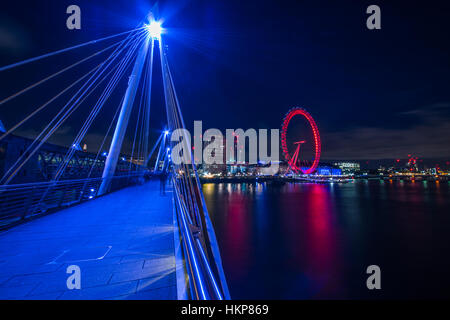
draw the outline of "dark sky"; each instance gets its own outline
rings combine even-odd
[[[171,67],[186,123],[190,126],[194,120],[203,120],[204,128],[280,128],[282,119],[289,107],[304,106],[314,117],[321,132],[323,159],[362,159],[405,158],[407,154],[414,154],[422,158],[450,157],[450,5],[443,1],[414,2],[410,1],[220,1],[207,0],[203,1],[159,1],[159,10],[167,32],[165,36]],[[34,1],[27,5],[10,2],[3,4],[0,16],[0,66],[87,41],[134,28],[143,19],[154,1],[65,1]],[[102,44],[1,73],[0,99],[100,49]],[[78,77],[70,73],[0,107],[0,118],[7,127],[12,125]],[[94,145],[104,133],[125,87],[121,84],[88,135],[88,144]],[[159,69],[156,65],[152,106],[152,127],[156,130],[165,123]],[[71,4],[80,5],[82,13],[82,29],[69,31],[65,26],[65,8]],[[366,7],[375,3],[381,7],[381,30],[367,30],[366,25]],[[82,119],[81,114],[66,125],[51,141],[64,144],[74,136]],[[18,133],[31,136],[41,129],[46,117],[51,118],[51,111],[30,122]],[[53,105],[53,113],[62,103]]]

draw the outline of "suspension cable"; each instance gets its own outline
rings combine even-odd
[[[98,51],[89,56],[70,65],[61,70],[58,71],[42,79],[31,85],[4,99],[0,101],[0,106],[18,96],[19,96],[24,93],[49,80],[70,69],[96,56],[108,50],[117,45],[121,44],[124,40],[117,42],[106,48]]]
[[[138,30],[145,28],[145,26],[141,27],[135,29],[120,33],[87,42],[79,44],[74,46],[59,50],[31,58],[15,63],[5,66],[0,68],[0,72],[19,66],[32,62],[40,60],[44,58],[50,57],[54,55],[72,50],[78,48],[91,44],[93,44],[109,39],[122,35],[131,33]]]
[[[105,143],[109,133],[119,114],[119,112],[121,108],[121,106],[125,97],[124,95],[121,100],[121,101],[116,109],[115,113],[111,122],[104,137],[100,146],[97,152],[94,162],[89,171],[87,178],[88,178],[91,176],[92,172],[100,154],[104,144]]]
[[[131,60],[131,57],[134,51],[129,53],[125,59],[121,61],[118,68],[115,73],[110,80],[107,86],[98,100],[76,137],[72,145],[78,145],[84,137],[87,131],[90,127],[92,123],[113,91],[122,77],[126,68]],[[58,180],[62,173],[65,169],[68,163],[71,159],[75,151],[75,148],[70,148],[66,155],[64,160],[61,164],[55,176],[55,180]]]
[[[8,130],[2,135],[0,137],[0,141],[32,117],[39,112],[49,105],[50,103],[54,101],[59,97],[70,89],[77,84],[102,65],[102,63],[101,63],[89,71],[77,80],[67,87],[62,91],[53,97],[45,103],[39,107],[29,115],[22,120],[20,121]]]
[[[8,130],[2,135],[0,137],[0,141],[10,134],[25,122],[42,110],[54,101],[59,97],[70,89],[104,64],[104,62],[102,62],[88,72],[63,90],[52,98],[38,108],[29,115],[12,127]],[[7,98],[0,103],[0,105],[8,100],[14,97],[10,96],[12,97]],[[128,39],[128,37],[120,42],[119,41],[119,45]],[[31,87],[31,86],[21,91],[25,92],[24,91],[32,88]],[[103,50],[106,50],[110,48],[110,47],[107,48]],[[119,53],[114,53],[115,56]],[[100,53],[101,52],[97,52],[96,54]],[[33,85],[34,86],[38,84]]]
[[[99,70],[99,68],[77,92],[62,109],[44,129],[23,154],[8,171],[1,180],[5,184],[9,183],[13,177],[17,174],[18,170],[23,166],[40,147],[78,107],[84,100],[87,96],[85,96],[92,86],[97,80],[112,63],[118,55],[114,56],[114,51],[103,64],[109,59],[113,57],[98,75],[92,80]],[[34,147],[35,144],[48,129],[48,131],[44,138],[39,143],[37,147]],[[77,99],[71,106],[69,106],[75,98],[84,88],[84,90]],[[94,89],[107,77],[105,77],[94,87]],[[134,42],[138,42],[143,39],[134,39]],[[23,159],[27,155],[29,156],[20,164],[19,164]],[[118,66],[116,65],[108,74],[109,74]],[[52,128],[48,128],[56,121]],[[35,149],[30,153],[32,146]],[[126,45],[119,51],[123,51]],[[19,165],[17,169],[13,168]],[[57,120],[58,116],[60,120]],[[13,169],[14,171],[10,174]]]

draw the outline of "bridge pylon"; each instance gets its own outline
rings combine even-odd
[[[136,94],[142,74],[143,69],[148,51],[150,40],[151,42],[153,51],[153,39],[149,36],[146,38],[139,51],[131,74],[129,80],[128,85],[123,102],[113,137],[106,161],[102,176],[102,182],[98,192],[98,196],[104,194],[108,191],[111,180],[115,173],[116,168],[120,152],[134,102]]]

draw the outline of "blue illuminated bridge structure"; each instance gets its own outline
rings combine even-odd
[[[13,125],[2,122],[0,134],[0,299],[188,299],[201,300],[230,299],[218,246],[194,164],[176,164],[171,161],[170,132],[185,127],[164,44],[164,31],[154,19],[147,24],[143,24],[135,29],[35,57],[0,68],[0,76],[7,76],[15,72],[27,73],[24,69],[70,51],[114,41],[100,50],[41,79],[0,101],[0,117],[14,99],[44,87],[51,97],[27,114],[20,110],[16,112],[22,118]],[[150,110],[152,75],[155,57],[160,56],[167,124],[155,142],[150,143]],[[96,152],[87,151],[84,144],[96,120],[109,125]],[[65,147],[51,142],[66,125],[78,129]],[[62,73],[71,75],[74,81],[60,92],[54,92],[45,85],[57,80]],[[19,134],[43,115],[50,117],[32,138],[24,137]],[[100,58],[100,63],[86,73],[80,75],[77,66]],[[112,119],[106,120],[104,110],[114,110]],[[124,150],[125,144],[132,150],[127,154]],[[166,182],[165,193],[160,187]]]

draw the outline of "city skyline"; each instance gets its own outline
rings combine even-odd
[[[325,1],[318,4],[262,2],[255,15],[253,6],[240,3],[239,10],[229,10],[236,4],[193,1],[183,3],[167,1],[159,4],[159,13],[166,19],[168,55],[183,103],[181,107],[189,111],[185,120],[188,127],[196,120],[203,120],[206,127],[229,128],[279,128],[283,115],[290,107],[306,107],[316,119],[322,138],[324,159],[372,160],[400,158],[412,153],[422,158],[450,158],[450,104],[449,81],[450,65],[444,54],[449,44],[442,40],[446,33],[443,18],[446,7],[442,4],[429,8],[407,6],[401,2],[380,4],[382,9],[382,30],[368,30],[365,26],[366,17],[364,1],[356,5],[345,2],[337,4]],[[78,31],[68,30],[58,12],[65,9],[64,4],[31,4],[32,10],[23,13],[13,4],[3,11],[3,38],[11,40],[2,42],[1,64],[5,65],[26,58],[133,27],[148,11],[148,3],[137,1],[135,6],[128,6],[128,1],[116,1],[107,11],[102,5],[81,1],[84,13],[83,27]],[[5,128],[12,127],[21,117],[14,111],[18,106],[31,111],[48,97],[42,94],[30,94],[3,105],[0,115]],[[3,98],[29,84],[16,73],[4,72],[9,81],[0,90]],[[62,126],[51,142],[68,146],[78,128],[73,125]],[[51,66],[45,61],[31,65],[33,72],[51,74],[53,69],[65,66],[64,57]],[[86,137],[87,145],[98,145],[106,124],[96,123]],[[154,82],[152,104],[156,110],[163,111],[162,85]],[[153,140],[158,136],[156,131],[164,125],[163,112],[155,112],[152,116]],[[41,118],[15,133],[31,137],[39,131]],[[104,117],[120,102],[120,96],[113,96]],[[43,21],[39,17],[45,13],[59,18]],[[72,80],[61,75],[61,85]],[[60,84],[54,83],[51,90],[58,90]],[[117,19],[116,12],[122,12],[121,20]],[[434,59],[422,59],[432,53]],[[162,72],[155,66],[155,74]],[[126,140],[124,148],[132,143]],[[420,16],[420,25],[415,24]]]
[[[287,300],[294,313],[303,311],[294,300],[372,300],[441,299],[449,297],[450,179],[450,43],[448,39],[449,2],[418,6],[409,1],[278,1],[150,0],[78,1],[45,0],[27,4],[10,1],[0,13],[0,215],[0,300],[186,300],[178,303],[155,303],[157,307],[179,319],[191,316],[273,318],[288,309],[269,300]],[[218,300],[212,305],[197,304],[201,300]]]

